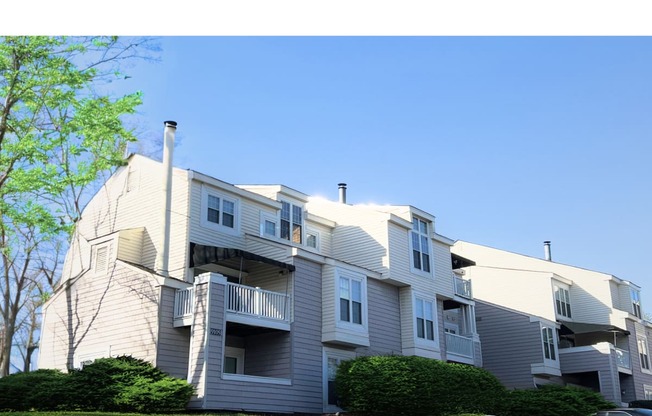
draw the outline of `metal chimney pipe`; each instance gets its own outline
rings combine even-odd
[[[346,204],[346,196],[347,184],[345,183],[340,183],[338,184],[339,190],[339,202],[343,204]]]
[[[551,261],[551,242],[549,241],[544,241],[544,252],[545,260],[550,261]]]
[[[163,185],[162,190],[164,197],[162,223],[162,237],[160,250],[159,250],[156,263],[157,266],[156,271],[163,276],[168,276],[170,241],[171,206],[172,192],[172,164],[174,144],[177,123],[174,121],[165,121],[163,155]]]

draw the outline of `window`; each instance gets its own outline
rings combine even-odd
[[[430,274],[430,248],[429,241],[428,224],[424,221],[416,217],[413,217],[413,225],[411,233],[412,259],[414,269],[417,269]]]
[[[340,300],[340,321],[349,322],[360,325],[363,323],[362,310],[362,282],[359,280],[344,276],[340,276],[339,286]]]
[[[285,201],[281,201],[282,205],[281,213],[280,234],[281,238],[297,243],[302,244],[303,214],[302,207],[294,205]]]
[[[644,399],[647,400],[652,400],[652,386],[648,385],[644,385]]]
[[[106,243],[101,245],[96,246],[95,251],[95,255],[94,270],[95,274],[104,274],[108,269],[110,244]]]
[[[417,298],[415,299],[416,319],[416,327],[417,337],[425,340],[434,341],[435,338],[434,333],[434,306],[433,302]]]
[[[224,353],[224,364],[223,373],[230,374],[244,374],[244,364],[245,350],[241,348],[230,347],[226,346]]]
[[[547,327],[542,327],[542,339],[543,343],[544,355],[545,359],[552,360],[556,360],[555,341],[554,335],[553,328]]]
[[[561,317],[572,318],[571,310],[570,297],[569,287],[556,282],[553,286],[554,286],[554,294],[555,298],[556,310],[557,315]]]
[[[338,407],[339,401],[335,387],[335,379],[338,367],[344,361],[354,359],[356,356],[355,352],[351,351],[339,350],[331,348],[324,348],[323,389],[323,402],[324,406],[323,410],[327,413],[335,413],[342,410]]]
[[[278,219],[273,215],[269,213],[261,212],[261,236],[266,237],[272,237],[274,238],[278,236]]]
[[[650,371],[650,365],[648,349],[647,343],[647,339],[644,337],[638,337],[637,339],[638,349],[640,361],[641,369],[643,370]]]
[[[307,229],[306,234],[306,244],[307,246],[315,249],[319,249],[319,233],[316,231],[309,229]]]
[[[631,293],[632,307],[632,314],[639,318],[642,318],[641,304],[640,299],[640,292],[636,289],[632,288],[630,292]]]
[[[234,228],[235,210],[235,203],[232,201],[212,195],[208,195],[207,221],[216,224],[220,224],[226,227]]]
[[[232,234],[236,233],[239,226],[238,221],[239,221],[237,212],[238,208],[238,204],[237,200],[210,190],[204,187],[202,197],[202,207],[201,222],[202,226],[223,232]]]

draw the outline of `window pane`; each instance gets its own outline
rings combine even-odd
[[[427,320],[426,321],[426,338],[429,340],[434,340],[434,325],[433,321]]]
[[[231,374],[236,374],[237,370],[237,358],[235,357],[230,357],[226,356],[224,362],[224,373]]]
[[[357,302],[361,302],[362,300],[362,289],[361,282],[356,280],[352,280],[351,283],[351,292],[352,296],[351,299]]]
[[[234,202],[226,200],[223,200],[223,211],[226,213],[233,214],[235,213],[234,206],[235,205]]]
[[[420,232],[427,235],[428,234],[427,223],[423,221],[419,221],[420,223]]]
[[[264,232],[267,235],[275,236],[276,234],[276,223],[272,221],[266,220],[265,219]]]
[[[292,206],[292,223],[301,225],[302,223],[302,208],[299,206]]]
[[[413,218],[412,226],[414,231],[419,231],[419,220],[417,218]]]
[[[353,301],[352,304],[352,322],[358,324],[362,324],[362,304],[358,302]]]
[[[293,242],[297,243],[301,243],[302,241],[302,229],[301,225],[293,224],[292,239]]]
[[[223,212],[223,224],[225,227],[234,228],[234,216],[225,212],[224,214]]]
[[[281,221],[281,225],[280,230],[282,240],[283,239],[289,240],[290,238],[290,225],[288,221],[282,219]]]
[[[416,308],[416,316],[423,319],[424,315],[423,300],[417,299],[415,303]]]
[[[211,208],[208,208],[207,215],[207,220],[214,223],[219,224],[219,211]]]
[[[345,278],[340,278],[340,298],[349,299],[350,299],[349,288],[349,280]]]
[[[290,205],[288,202],[282,201],[281,218],[282,219],[289,221],[290,219]]]
[[[317,236],[314,234],[307,234],[306,243],[306,245],[310,247],[317,248]]]
[[[433,304],[430,302],[425,302],[424,300],[425,312],[425,318],[428,320],[434,320],[433,311]]]
[[[349,307],[349,302],[347,299],[341,298],[340,301],[340,320],[343,321],[349,322],[350,320]]]
[[[413,258],[414,268],[419,269],[421,269],[421,256],[419,251],[417,250],[413,250]]]
[[[425,254],[422,254],[423,259],[422,270],[426,272],[430,272],[430,266],[429,255],[424,253]]]
[[[219,198],[212,195],[208,195],[208,208],[211,208],[219,211],[220,198],[219,200]]]
[[[424,320],[421,318],[417,318],[417,336],[420,338],[425,338],[424,331]]]

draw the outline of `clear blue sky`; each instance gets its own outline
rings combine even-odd
[[[643,286],[643,304],[652,312],[652,271],[646,262],[652,255],[652,195],[652,38],[620,37],[202,37],[166,37],[161,39],[161,63],[145,63],[125,70],[131,77],[125,87],[144,92],[144,105],[140,108],[138,132],[145,141],[161,141],[164,119],[179,122],[174,165],[197,170],[234,184],[280,183],[306,193],[337,199],[337,182],[347,182],[349,203],[411,204],[437,216],[436,231],[455,240],[460,239],[533,256],[543,256],[543,240],[552,240],[552,260],[610,273]]]

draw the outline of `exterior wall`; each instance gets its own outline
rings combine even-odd
[[[478,266],[545,272],[553,273],[568,279],[572,280],[571,307],[573,311],[573,320],[578,322],[597,323],[610,323],[621,327],[625,325],[623,314],[613,314],[612,301],[612,292],[607,282],[614,279],[611,275],[522,255],[466,242],[459,241],[452,247],[452,252],[461,256],[475,261]],[[474,287],[476,298],[481,299],[485,297],[484,293],[476,289],[476,283],[474,279]],[[517,288],[513,288],[514,293],[519,293]],[[533,311],[533,315],[544,316]]]
[[[245,342],[246,354],[244,365],[244,374],[266,377],[291,378],[291,334],[283,332],[273,332],[247,337]]]
[[[128,166],[119,168],[100,189],[84,208],[82,219],[78,222],[76,231],[72,238],[71,249],[67,254],[61,281],[73,278],[90,266],[88,262],[91,257],[91,248],[89,242],[118,231],[144,227],[141,250],[142,255],[138,260],[139,264],[151,269],[155,269],[156,254],[161,240],[162,205],[164,196],[162,192],[162,163],[137,155],[130,157]],[[186,233],[188,194],[187,171],[174,168],[173,173],[171,217],[171,241],[169,265],[169,275],[183,280],[186,269],[187,245]],[[129,179],[130,175],[137,179]]]
[[[482,344],[482,354],[484,368],[496,376],[506,387],[511,388],[525,389],[534,387],[534,383],[531,364],[543,362],[543,355],[540,322],[531,322],[529,316],[478,301],[476,305],[477,328]]]
[[[466,277],[472,281],[473,294],[476,299],[524,312],[529,315],[539,316],[552,321],[556,320],[553,292],[550,274],[545,272],[534,272],[519,270],[498,269],[489,267],[473,266],[466,269]]]
[[[80,356],[86,356],[87,359],[122,355],[131,355],[154,363],[156,358],[156,349],[159,320],[158,309],[160,292],[158,282],[150,274],[120,262],[110,261],[111,266],[106,274],[98,275],[88,272],[78,279],[62,284],[44,307],[44,314],[42,338],[39,350],[39,368],[67,369],[67,360],[78,361]]]
[[[652,331],[637,320],[627,319],[627,329],[630,333],[630,336],[628,337],[629,349],[631,355],[632,369],[632,375],[635,381],[635,395],[637,400],[644,400],[645,396],[644,392],[643,385],[647,385],[652,386],[652,372],[642,369],[637,342],[637,336],[645,336],[647,340],[648,352],[648,358],[652,364]]]
[[[155,365],[162,370],[175,377],[186,379],[188,375],[188,361],[190,345],[190,327],[173,327],[174,316],[175,288],[162,286],[160,289],[161,305],[159,311],[159,318],[158,339],[156,359]]]
[[[370,347],[357,348],[356,352],[361,355],[372,355],[401,354],[402,349],[401,340],[399,289],[387,283],[373,279],[367,279],[369,327],[369,337]]]
[[[449,245],[436,241],[431,240],[433,249],[434,268],[434,278],[435,290],[438,295],[450,298],[453,298],[455,292],[454,285],[454,279],[452,269],[450,247]]]
[[[607,343],[602,343],[588,347],[582,347],[582,352],[570,352],[573,350],[578,350],[578,348],[571,349],[560,352],[561,367],[565,379],[575,373],[597,372],[599,382],[600,392],[606,399],[618,404],[621,402],[621,391],[616,360],[611,352],[611,346]]]

